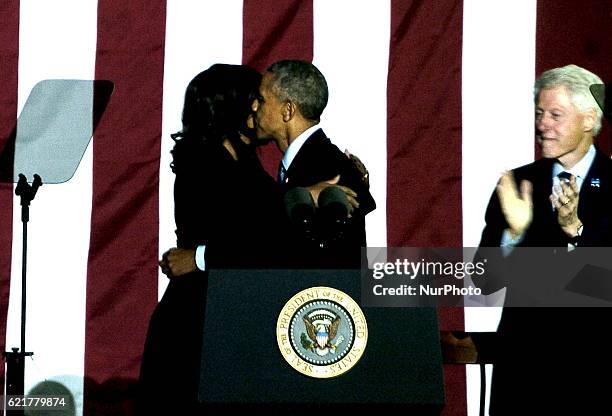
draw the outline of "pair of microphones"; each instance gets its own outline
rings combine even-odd
[[[318,199],[318,207],[316,206],[310,193],[306,188],[300,187],[293,188],[286,192],[284,200],[287,216],[296,233],[307,241],[324,248],[331,243],[343,238],[352,208],[344,191],[338,186],[330,185],[320,192]]]

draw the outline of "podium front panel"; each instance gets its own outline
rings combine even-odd
[[[299,373],[284,360],[277,343],[276,327],[279,314],[287,302],[300,291],[317,286],[324,286],[341,290],[359,303],[360,291],[360,270],[216,270],[210,271],[204,330],[199,398],[203,406],[212,409],[224,410],[230,407],[247,409],[299,413],[325,408],[334,409],[364,408],[412,410],[411,414],[439,414],[444,402],[444,388],[437,316],[435,309],[425,308],[362,308],[368,327],[368,340],[363,356],[351,370],[335,378],[317,379]]]

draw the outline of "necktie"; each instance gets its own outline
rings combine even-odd
[[[561,181],[566,181],[568,184],[570,180],[572,175],[569,172],[565,171],[561,171],[557,176],[560,180]]]
[[[284,182],[284,181],[286,174],[286,170],[282,160],[281,161],[279,164],[278,172],[277,177],[278,182]]]

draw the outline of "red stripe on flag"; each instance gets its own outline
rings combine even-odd
[[[571,0],[540,0],[537,4],[536,49],[536,76],[551,68],[574,64],[585,68],[597,74],[606,82],[612,82],[612,2],[608,0],[586,0],[579,2]],[[609,155],[612,151],[612,130],[604,120],[602,129],[596,141],[599,147]]]
[[[0,95],[0,152],[5,146],[16,122],[17,116],[18,63],[19,49],[19,15],[20,5],[19,0],[5,0],[0,6],[0,55],[0,80],[2,80],[2,89]],[[12,249],[13,205],[13,188],[11,184],[0,183],[0,235],[0,347],[2,351],[6,351],[6,331],[10,286]],[[0,366],[0,385],[4,385],[4,366]]]
[[[313,7],[312,0],[244,0],[243,7],[243,57],[242,62],[262,72],[273,62],[284,59],[298,59],[311,62],[313,58]],[[276,176],[277,170],[281,155],[274,145],[268,145],[260,149],[259,155],[265,168],[271,175]]]
[[[462,37],[462,0],[446,0],[435,3],[392,1],[392,23],[388,89],[388,242],[390,246],[462,246],[461,173],[461,59]],[[406,198],[407,189],[411,197]]]
[[[260,71],[264,71],[269,65],[278,60],[285,59],[296,59],[312,61],[313,57],[313,7],[312,0],[245,0],[243,4],[243,63],[247,64]]]
[[[158,210],[158,193],[162,106],[166,2],[162,0],[136,0],[128,2],[113,0],[100,0],[98,6],[98,33],[95,75],[97,79],[107,79],[115,82],[115,92],[94,136],[92,221],[88,269],[85,347],[85,383],[84,414],[124,414],[134,391],[127,390],[138,376],[141,356],[148,322],[157,300]]]
[[[461,66],[463,1],[459,0],[447,0],[436,2],[400,1],[391,2],[391,35],[387,97],[388,125],[387,142],[388,150],[387,213],[389,246],[430,246],[462,247],[462,218],[461,179],[462,175],[461,112]],[[445,407],[443,415],[463,415],[466,411],[465,369],[461,366],[446,366],[445,371],[447,402],[454,405]],[[443,309],[439,314],[441,329],[463,329],[463,310]]]

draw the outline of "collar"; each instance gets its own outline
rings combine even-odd
[[[558,181],[557,175],[562,172],[565,171],[575,176],[576,178],[579,189],[581,188],[582,184],[588,173],[588,172],[592,165],[596,155],[596,150],[594,145],[591,145],[587,152],[579,162],[570,169],[564,169],[562,165],[557,161],[554,162],[552,173],[553,179],[553,183],[557,185],[556,181]]]
[[[292,162],[303,145],[310,136],[315,132],[321,128],[318,124],[312,126],[300,134],[289,146],[285,152],[282,161],[284,167],[288,171],[290,166]]]

